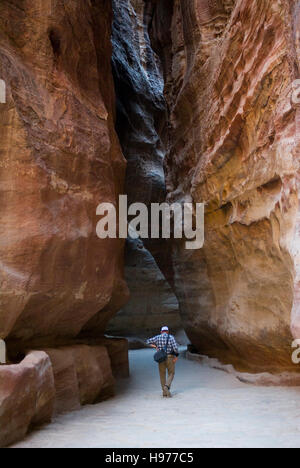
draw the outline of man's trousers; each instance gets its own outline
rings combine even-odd
[[[168,355],[167,360],[161,363],[159,363],[159,371],[161,384],[163,391],[166,384],[170,389],[175,373],[175,363],[173,362],[175,357],[174,355]],[[166,374],[168,370],[168,377],[166,380]]]

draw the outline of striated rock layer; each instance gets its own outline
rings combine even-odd
[[[181,314],[187,334],[198,351],[226,362],[232,362],[241,369],[276,371],[280,369],[293,367],[291,357],[293,336],[299,338],[300,324],[299,277],[300,268],[298,248],[299,218],[299,109],[291,97],[295,80],[299,77],[299,1],[279,0],[215,0],[164,0],[148,2],[152,17],[151,32],[154,47],[163,60],[165,79],[165,94],[170,112],[163,133],[170,144],[165,166],[166,170],[168,198],[169,202],[189,200],[206,203],[205,230],[205,247],[198,251],[187,251],[181,243],[173,244],[173,261],[175,290],[180,304]]]
[[[111,31],[112,13],[110,0],[100,0],[91,3],[84,0],[59,1],[47,0],[43,2],[22,0],[21,2],[5,1],[0,4],[0,78],[6,82],[6,104],[1,104],[0,123],[0,219],[0,339],[30,342],[38,337],[75,337],[97,314],[98,320],[98,333],[103,332],[110,317],[115,313],[113,299],[117,293],[119,303],[124,304],[128,296],[122,270],[123,241],[111,239],[99,240],[96,235],[96,207],[102,201],[115,202],[124,185],[125,163],[114,128],[114,88],[111,70]]]

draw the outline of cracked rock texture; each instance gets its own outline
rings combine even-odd
[[[293,84],[299,77],[299,1],[277,0],[228,0],[163,0],[152,2],[151,34],[154,48],[162,58],[165,77],[165,92],[169,113],[162,133],[170,144],[165,163],[168,198],[169,202],[189,200],[206,203],[204,249],[197,251],[187,251],[181,243],[173,244],[173,263],[175,288],[185,329],[197,351],[236,365],[240,369],[277,371],[286,368],[298,369],[291,362],[291,344],[294,336],[299,337],[300,327],[299,276],[300,272],[299,249],[299,107],[291,99]]]

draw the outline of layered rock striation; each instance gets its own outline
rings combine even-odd
[[[153,1],[149,7],[152,12],[151,32],[154,48],[162,57],[165,79],[165,94],[169,112],[164,131],[170,146],[165,162],[168,202],[192,200],[206,205],[204,248],[198,251],[187,251],[181,243],[173,243],[173,264],[175,289],[180,305],[181,316],[189,338],[199,352],[234,364],[241,369],[277,371],[286,368],[298,370],[291,360],[293,336],[299,335],[299,259],[298,251],[299,211],[299,109],[292,99],[293,86],[299,75],[299,1],[200,0],[164,2]]]
[[[9,364],[0,367],[0,445],[8,445],[26,434],[31,427],[50,421],[55,414],[106,398],[114,393],[114,377],[129,375],[127,342],[102,337],[112,317],[122,309],[110,330],[151,333],[167,320],[176,329],[178,300],[183,324],[196,352],[233,364],[239,371],[283,373],[298,370],[291,360],[293,338],[300,338],[299,181],[300,131],[299,83],[300,71],[300,0],[90,0],[1,1],[0,10],[0,338],[7,342]],[[184,241],[128,241],[126,274],[134,299],[127,307],[128,291],[123,273],[124,241],[96,238],[96,208],[100,202],[116,203],[125,186],[129,203],[180,202],[205,203],[205,248],[193,251],[186,250]]]

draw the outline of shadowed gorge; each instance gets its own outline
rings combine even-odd
[[[293,339],[300,338],[299,171],[300,147],[300,0],[101,0],[1,0],[0,11],[0,338],[6,342],[7,365],[0,365],[0,446],[7,446],[23,438],[31,428],[48,423],[59,414],[112,398],[121,384],[115,381],[129,376],[128,338],[143,340],[167,324],[175,334],[184,330],[191,343],[185,356],[196,361],[213,358],[212,365],[232,373],[240,382],[268,385],[300,385],[300,368],[291,361]],[[205,204],[205,244],[200,250],[187,250],[184,239],[141,239],[99,238],[96,233],[98,204],[111,203],[117,208],[120,194],[128,195],[128,204],[144,203],[149,211],[152,203]],[[146,390],[134,381],[127,388]],[[188,363],[188,369],[196,373],[197,365]],[[5,85],[4,101],[2,97],[1,79]],[[136,354],[133,362],[143,369]],[[145,365],[146,381],[151,373]],[[197,384],[195,377],[186,380]]]
[[[116,128],[124,155],[128,161],[125,180],[125,192],[128,196],[128,203],[143,203],[150,209],[152,203],[161,203],[165,201],[166,195],[165,179],[163,164],[166,151],[160,136],[160,127],[165,118],[166,106],[164,95],[164,84],[160,60],[153,50],[148,31],[148,24],[152,20],[144,1],[133,2],[126,0],[113,1],[114,18],[112,32],[112,41],[113,49],[112,62],[117,102]],[[130,301],[109,325],[109,332],[123,336],[130,336],[146,337],[157,332],[163,323],[168,323],[175,333],[181,327],[177,300],[171,288],[172,276],[171,249],[166,239],[152,239],[149,231],[149,238],[141,240],[129,239],[126,244],[125,267],[126,280],[131,293]]]

